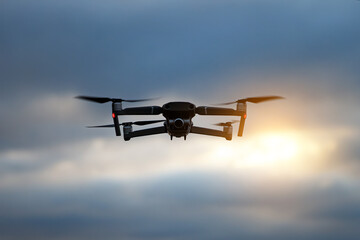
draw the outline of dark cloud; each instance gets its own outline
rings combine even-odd
[[[303,180],[283,188],[274,188],[269,192],[270,183],[260,186],[248,180],[233,176],[195,172],[193,173],[167,176],[151,181],[102,182],[68,188],[44,189],[34,188],[30,191],[23,189],[2,192],[1,218],[0,226],[3,237],[16,236],[20,238],[28,234],[34,238],[43,239],[50,236],[56,236],[60,239],[84,238],[95,239],[101,235],[109,239],[123,238],[134,239],[148,238],[153,239],[210,239],[248,237],[259,239],[292,236],[297,240],[316,236],[317,239],[339,239],[359,233],[357,227],[359,220],[359,195],[335,182],[327,187],[321,186],[319,179]],[[256,191],[254,187],[260,187],[263,191]],[[19,228],[24,230],[17,234]]]
[[[127,95],[137,93],[160,92],[164,90],[174,90],[178,92],[188,89],[190,84],[195,91],[203,89],[210,91],[219,85],[214,77],[236,70],[242,72],[257,71],[282,71],[286,69],[305,71],[314,64],[358,74],[357,62],[359,54],[360,31],[355,27],[359,19],[359,14],[352,4],[342,2],[343,8],[336,8],[338,3],[332,2],[325,5],[320,3],[308,4],[285,3],[276,1],[272,4],[262,1],[236,3],[232,2],[194,3],[172,4],[154,3],[141,7],[142,3],[122,4],[109,3],[114,9],[99,7],[95,1],[89,6],[83,2],[58,4],[39,2],[30,4],[3,4],[2,39],[2,73],[8,88],[19,91],[24,89],[36,91],[40,89],[64,90],[71,89],[87,93],[99,93]],[[231,82],[222,78],[222,82]],[[318,8],[323,8],[320,14]]]

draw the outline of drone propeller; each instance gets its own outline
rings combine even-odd
[[[152,124],[160,122],[164,122],[166,120],[152,120],[148,121],[141,121],[129,122],[125,122],[118,125],[136,125],[141,126],[145,125]],[[91,126],[88,126],[88,128],[111,128],[116,126],[114,124],[110,124],[108,125]]]
[[[110,125],[105,125],[91,126],[87,126],[87,128],[111,128],[116,126],[113,124],[108,124]]]
[[[219,126],[230,126],[235,123],[240,122],[237,120],[232,120],[234,121],[226,122],[222,122],[214,124],[214,125]]]
[[[137,102],[148,101],[158,99],[158,98],[141,99],[129,100],[118,98],[113,98],[101,97],[83,96],[77,96],[76,98],[88,101],[90,101],[98,103],[103,103],[110,102],[110,101],[114,103],[115,102]]]
[[[228,105],[236,103],[246,103],[244,102],[258,103],[266,101],[274,100],[278,99],[282,99],[285,97],[277,96],[262,96],[260,97],[252,97],[248,98],[240,99],[236,101],[229,102],[217,104],[218,105]]]

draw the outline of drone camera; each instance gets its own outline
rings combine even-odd
[[[169,122],[169,127],[174,130],[182,130],[180,131],[187,129],[191,124],[191,123],[190,119],[177,118],[175,119],[169,119],[168,124]]]
[[[176,128],[182,128],[184,125],[184,120],[180,118],[177,118],[176,120],[175,118],[174,125]]]

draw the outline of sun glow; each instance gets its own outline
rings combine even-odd
[[[300,145],[299,141],[296,137],[289,134],[279,134],[277,135],[270,134],[259,136],[259,138],[250,143],[254,146],[249,146],[249,148],[257,148],[252,150],[247,153],[246,161],[247,163],[256,165],[261,164],[267,164],[271,163],[284,161],[288,161],[295,158],[299,150],[299,145]]]
[[[285,132],[272,132],[260,133],[247,138],[246,140],[241,139],[221,144],[214,145],[213,150],[209,156],[214,167],[230,167],[233,169],[252,169],[256,170],[265,169],[269,171],[273,170],[286,172],[313,171],[321,162],[324,156],[334,149],[334,142],[328,141],[316,134],[308,132],[308,133],[292,131]]]

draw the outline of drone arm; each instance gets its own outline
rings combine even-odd
[[[166,127],[164,126],[160,126],[162,127],[158,127],[146,129],[135,131],[130,132],[126,134],[124,133],[124,139],[127,141],[131,139],[131,138],[144,136],[160,134],[165,133],[167,133]]]
[[[246,117],[246,113],[245,115],[242,115],[240,119],[239,129],[238,132],[238,136],[241,137],[243,136],[244,126]]]
[[[156,106],[148,106],[146,107],[140,107],[126,108],[122,110],[117,112],[118,115],[157,115],[162,113],[163,111],[162,107]]]
[[[231,140],[231,136],[229,136],[225,133],[222,131],[212,129],[204,128],[200,127],[192,126],[190,132],[191,133],[206,135],[210,136],[214,136],[223,137],[227,139],[227,140]]]
[[[118,117],[114,112],[112,116],[113,118],[114,125],[116,136],[121,136],[121,133],[119,123]]]
[[[200,115],[214,115],[231,116],[240,116],[241,114],[242,113],[238,111],[230,108],[209,107],[206,106],[200,106],[196,108],[196,113]]]

